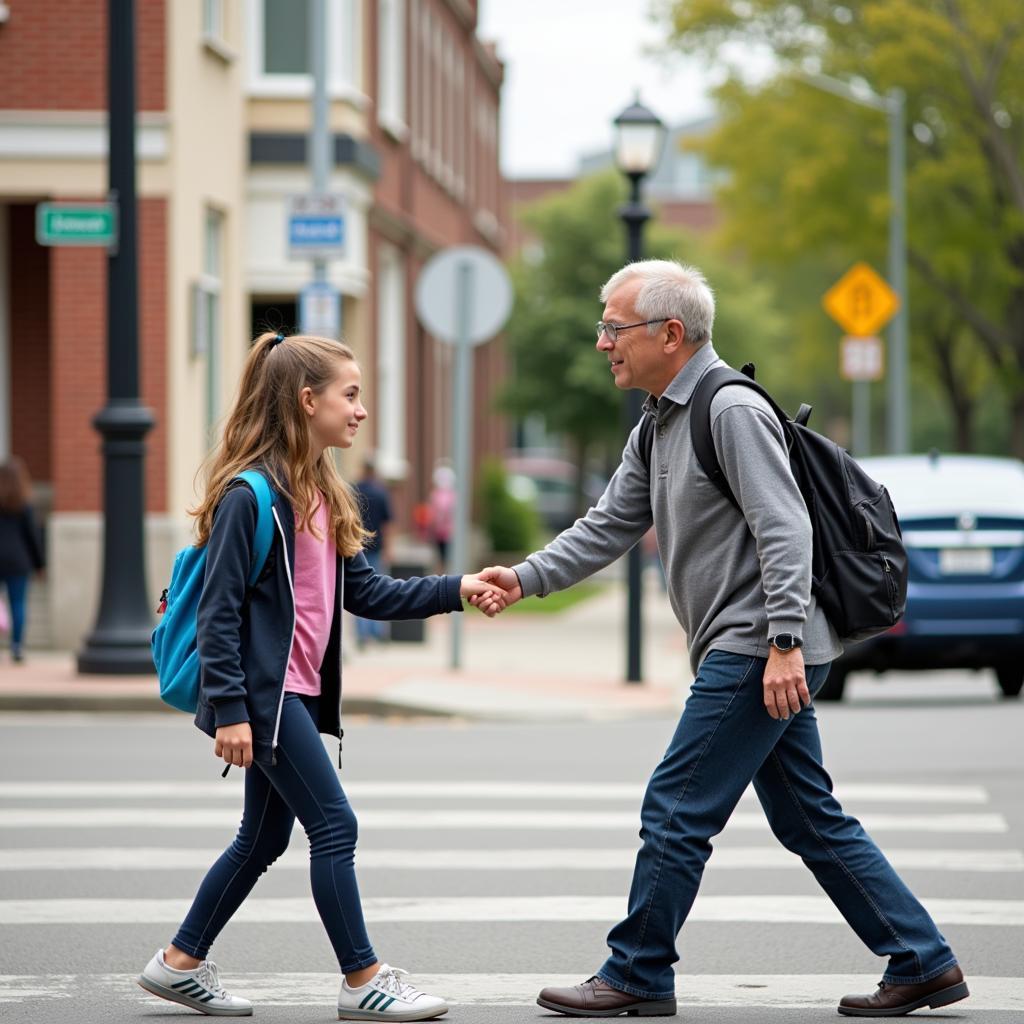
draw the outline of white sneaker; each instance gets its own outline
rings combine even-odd
[[[408,975],[407,971],[382,964],[373,979],[359,988],[352,988],[343,980],[338,999],[338,1020],[418,1021],[431,1019],[447,1012],[449,1008],[444,999],[421,992],[411,985],[402,981],[401,976]]]
[[[252,1015],[252,1004],[248,1000],[228,994],[220,984],[217,966],[209,960],[203,960],[195,970],[183,971],[171,968],[164,962],[164,949],[158,949],[137,980],[140,986],[154,995],[186,1006],[208,1015],[239,1016]]]

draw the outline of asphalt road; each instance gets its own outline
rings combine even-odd
[[[606,931],[626,905],[642,787],[676,724],[668,719],[596,724],[474,724],[465,722],[349,720],[343,779],[360,819],[359,877],[372,939],[381,958],[413,972],[412,982],[455,1000],[448,1020],[467,1023],[555,1019],[532,1002],[541,984],[582,981],[604,960]],[[0,1021],[111,1022],[185,1019],[190,1011],[151,998],[132,982],[156,947],[167,943],[207,864],[231,838],[241,808],[238,777],[222,781],[209,743],[184,716],[0,715]],[[847,810],[859,816],[937,918],[964,966],[976,996],[930,1017],[1007,1024],[1024,1018],[1024,706],[960,687],[931,698],[926,685],[820,707],[827,762]],[[836,1021],[835,1002],[853,986],[872,988],[883,968],[843,923],[830,921],[829,906],[802,864],[777,847],[755,801],[745,800],[718,841],[693,915],[679,939],[680,1019],[713,1023]],[[263,878],[251,897],[249,919],[231,922],[212,951],[228,989],[255,999],[258,1019],[288,1022],[332,1021],[337,970],[309,896],[304,836],[296,832],[288,855]]]

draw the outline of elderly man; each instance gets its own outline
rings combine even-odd
[[[811,593],[811,525],[788,461],[783,429],[766,400],[750,388],[729,384],[715,394],[709,413],[716,455],[742,513],[708,480],[693,451],[689,420],[692,395],[705,372],[723,364],[710,344],[715,302],[702,273],[669,260],[630,263],[610,278],[600,294],[605,305],[596,340],[619,390],[639,387],[650,393],[644,409],[657,421],[649,460],[640,450],[640,429],[631,431],[618,469],[597,505],[544,549],[513,568],[493,567],[487,574],[515,599],[570,587],[631,549],[653,523],[667,573],[671,605],[687,637],[695,678],[679,725],[645,792],[641,836],[626,916],[607,936],[611,954],[594,976],[573,988],[544,988],[539,1005],[573,1016],[674,1015],[676,940],[694,900],[712,844],[751,781],[776,837],[801,858],[864,944],[889,963],[876,993],[842,997],[840,1014],[882,1017],[955,1002],[969,994],[956,958],[937,927],[857,821],[846,815],[834,797],[822,755],[812,698],[826,679],[830,663],[842,650],[835,633]]]

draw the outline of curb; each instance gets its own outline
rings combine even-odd
[[[81,693],[39,693],[25,691],[0,694],[0,712],[58,712],[147,713],[180,715],[184,714],[161,701],[158,696],[137,694],[118,695]],[[401,717],[464,718],[468,716],[453,711],[428,707],[422,707],[368,697],[345,698],[344,709],[346,714],[376,717]]]
[[[424,719],[497,723],[590,722],[646,719],[677,715],[679,711],[670,707],[623,708],[586,706],[573,713],[562,709],[549,715],[524,715],[509,711],[491,713],[381,698],[355,695],[344,699],[344,715],[387,719]],[[167,714],[180,716],[184,714],[162,702],[156,694],[136,693],[123,694],[76,692],[44,693],[27,691],[0,693],[0,712],[57,713],[79,712],[117,714]]]

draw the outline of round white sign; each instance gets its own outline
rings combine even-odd
[[[417,315],[425,327],[438,338],[448,343],[457,344],[464,339],[468,344],[478,345],[492,338],[506,322],[512,308],[512,287],[508,273],[502,263],[488,250],[477,246],[456,246],[441,250],[428,261],[417,281],[415,299]],[[465,325],[459,325],[464,316]]]

